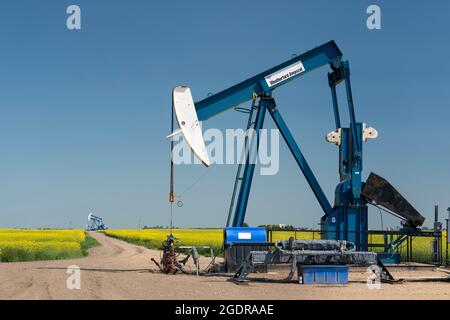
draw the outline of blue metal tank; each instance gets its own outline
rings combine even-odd
[[[267,232],[265,228],[241,227],[230,227],[224,229],[224,244],[227,245],[243,243],[250,243],[254,244],[259,243],[267,243]]]
[[[269,250],[270,244],[267,243],[267,232],[265,228],[237,227],[229,227],[224,229],[224,246],[225,270],[228,272],[236,272],[243,261],[248,256],[251,251],[264,251]],[[267,266],[257,267],[258,272],[267,272]]]

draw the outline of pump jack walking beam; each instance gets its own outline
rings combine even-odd
[[[195,103],[195,107],[197,112],[198,120],[203,121],[241,104],[251,100],[256,97],[261,97],[292,80],[300,77],[315,69],[325,65],[330,64],[337,68],[341,65],[342,54],[338,47],[334,41],[330,41],[326,43],[289,60],[277,66],[267,70],[255,76],[207,98]],[[277,74],[281,76],[288,75],[282,79],[276,78]],[[269,76],[276,76],[271,83]],[[292,70],[288,69],[292,66]]]

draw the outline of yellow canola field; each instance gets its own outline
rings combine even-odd
[[[27,230],[5,229],[0,229],[0,262],[7,262],[28,261],[37,260],[45,260],[62,259],[79,257],[83,255],[82,246],[85,240],[85,233],[81,230]]]

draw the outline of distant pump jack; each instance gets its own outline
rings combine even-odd
[[[97,216],[92,213],[89,213],[88,218],[88,223],[86,229],[87,230],[89,231],[106,230],[107,228],[103,222],[103,219]]]

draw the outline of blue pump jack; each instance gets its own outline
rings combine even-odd
[[[88,216],[88,223],[86,229],[87,231],[91,231],[104,230],[108,229],[105,225],[102,218],[97,216],[92,213],[91,212]]]
[[[366,251],[368,242],[368,203],[377,199],[369,199],[362,195],[364,184],[361,178],[363,167],[363,142],[370,138],[374,138],[378,135],[374,128],[366,128],[364,124],[356,120],[350,80],[350,69],[348,61],[344,61],[342,53],[334,41],[330,41],[218,93],[195,103],[195,107],[199,121],[204,121],[218,114],[249,101],[253,101],[248,124],[254,128],[256,133],[256,150],[258,150],[259,138],[259,133],[263,126],[266,114],[269,113],[280,132],[320,205],[324,214],[321,220],[322,231],[326,239],[345,240],[353,242],[357,250]],[[273,96],[275,89],[305,75],[309,72],[328,64],[330,68],[328,75],[328,83],[330,87],[335,124],[335,130],[326,137],[328,141],[336,144],[339,149],[339,167],[340,181],[335,190],[335,201],[333,207],[329,202],[301,150],[290,131],[282,116]],[[239,167],[232,199],[227,226],[238,227],[243,226],[255,168],[255,163],[250,163],[248,155],[243,168]],[[350,122],[348,127],[342,127],[340,117],[336,88],[341,83],[345,84],[346,96]],[[254,110],[257,117],[252,121]],[[402,212],[397,213],[404,216]]]

